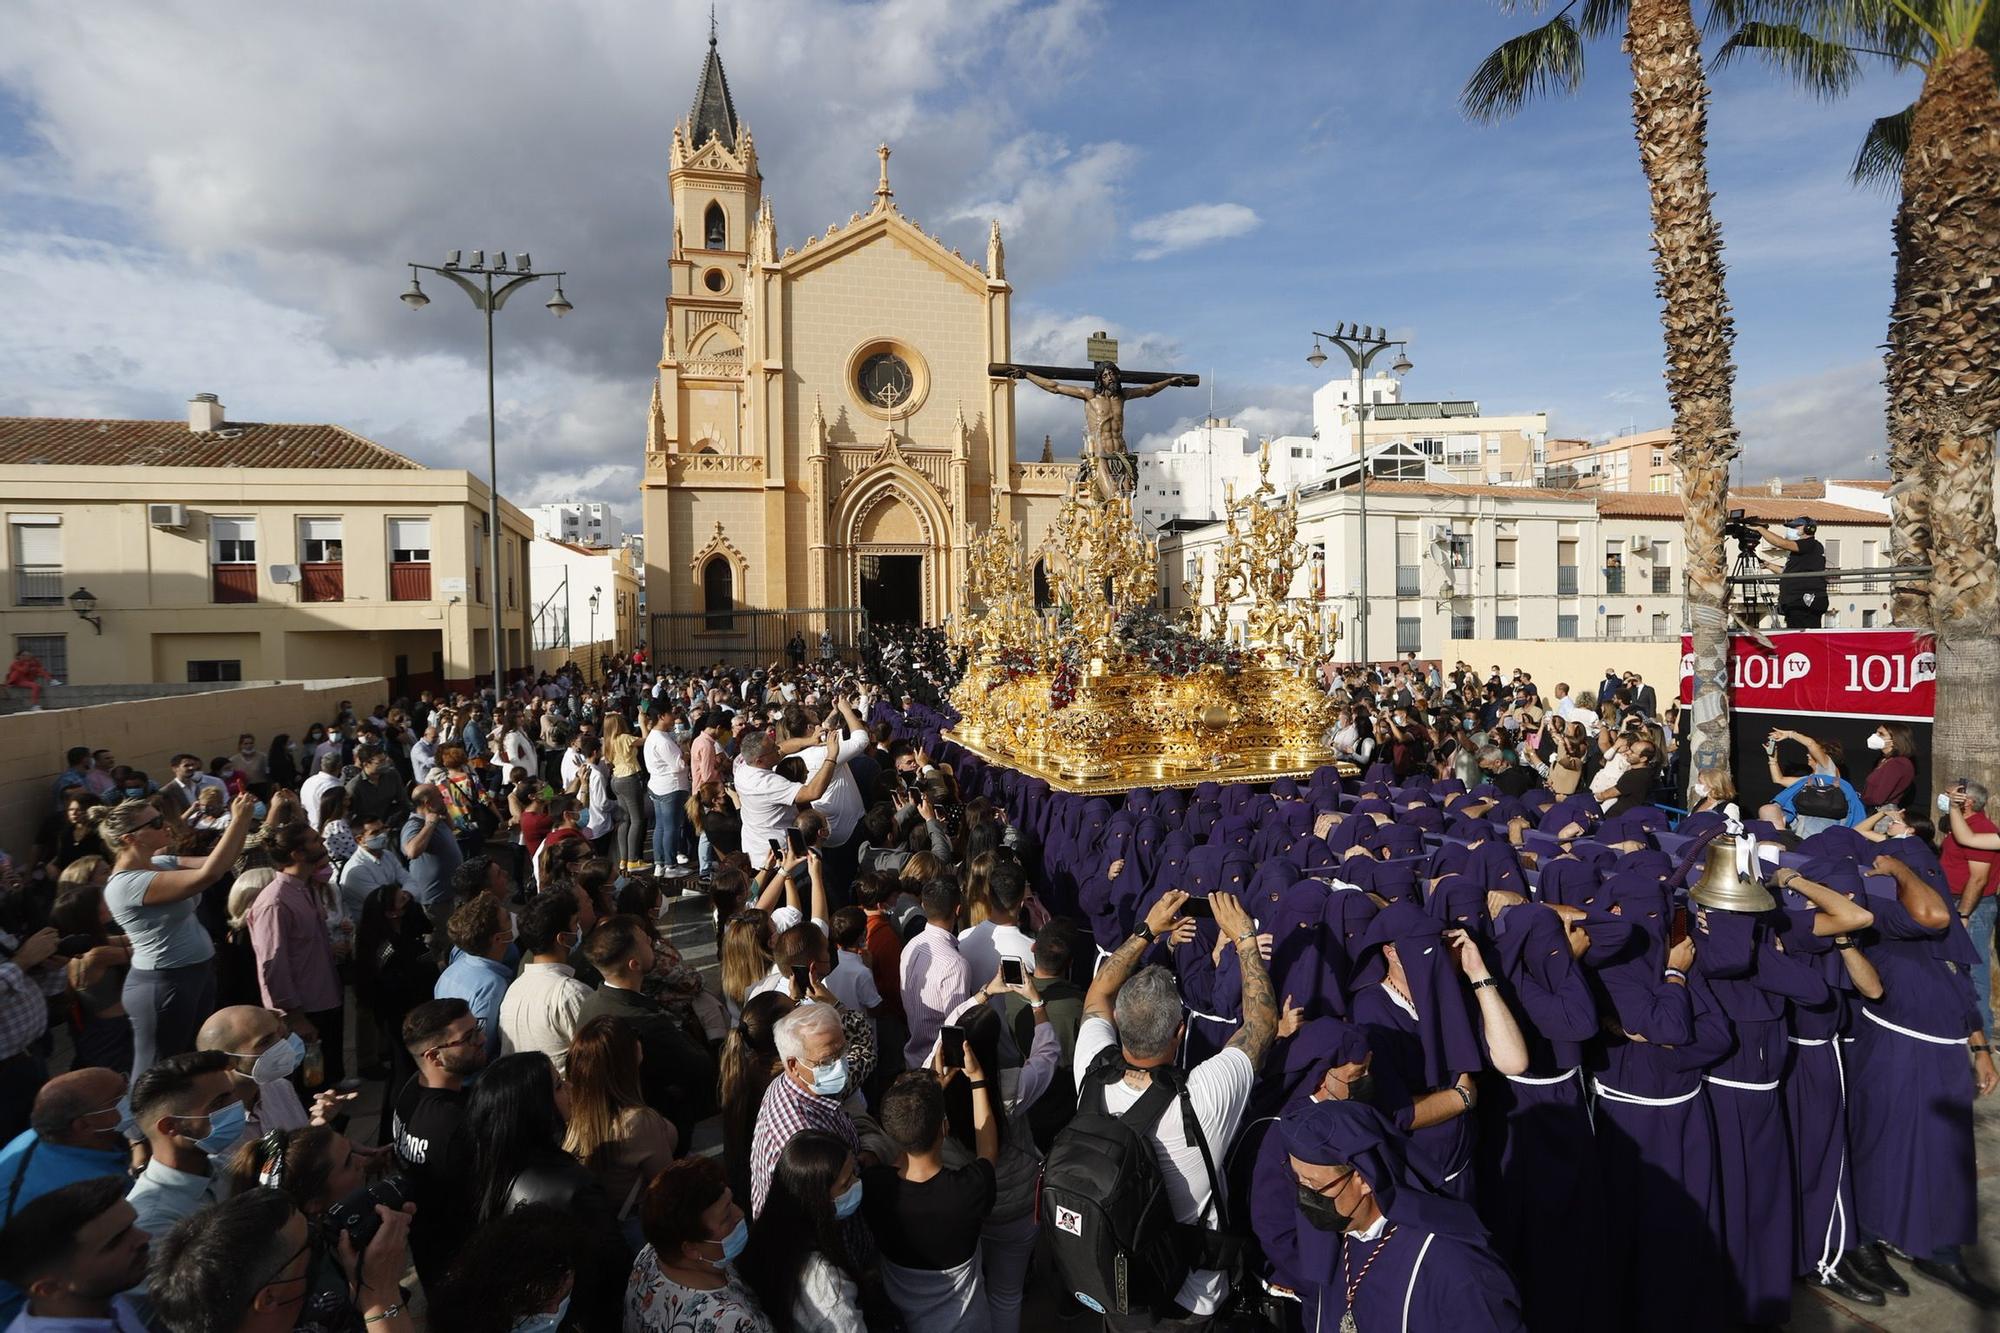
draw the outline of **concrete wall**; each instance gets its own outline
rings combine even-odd
[[[1573,693],[1594,692],[1607,667],[1638,672],[1646,683],[1653,686],[1662,708],[1678,694],[1680,653],[1678,633],[1670,642],[1631,640],[1610,641],[1504,640],[1490,639],[1447,641],[1441,658],[1447,670],[1461,659],[1482,673],[1497,663],[1504,675],[1517,667],[1530,673],[1542,695],[1549,696],[1558,682],[1568,682]]]
[[[545,672],[552,673],[573,660],[588,678],[602,673],[602,663],[620,649],[610,640],[606,639],[593,644],[578,644],[569,648],[553,648],[534,650],[530,656],[530,670],[537,676]]]
[[[388,683],[379,677],[264,683],[154,698],[0,716],[0,846],[19,860],[30,856],[36,831],[53,810],[53,784],[68,749],[76,745],[110,750],[116,762],[140,767],[158,784],[170,777],[169,763],[174,754],[186,750],[206,758],[233,752],[240,733],[251,732],[262,747],[279,731],[299,738],[312,720],[329,720],[341,699],[351,700],[357,712],[365,712],[386,698]]]

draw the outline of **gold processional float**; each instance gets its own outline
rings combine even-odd
[[[963,612],[948,627],[953,644],[967,654],[967,670],[949,697],[962,720],[946,735],[988,761],[1016,768],[1068,792],[1107,792],[1208,780],[1244,782],[1307,774],[1336,760],[1328,744],[1338,708],[1317,683],[1318,665],[1339,635],[1338,615],[1315,600],[1294,600],[1290,590],[1308,554],[1297,538],[1297,498],[1270,485],[1268,446],[1260,463],[1260,486],[1241,499],[1228,493],[1226,539],[1220,548],[1211,598],[1203,605],[1199,577],[1183,587],[1187,608],[1173,614],[1158,609],[1158,542],[1141,535],[1125,488],[1095,482],[1102,455],[1088,450],[1038,553],[1024,552],[1019,524],[994,518],[969,545]],[[1038,556],[1044,563],[1052,607],[1038,609],[1026,569]]]

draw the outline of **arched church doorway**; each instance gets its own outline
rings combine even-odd
[[[874,625],[923,624],[923,606],[924,556],[916,554],[865,555],[860,556],[860,603]]]

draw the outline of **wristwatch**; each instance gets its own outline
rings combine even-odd
[[[1133,935],[1149,943],[1157,937],[1157,933],[1146,923],[1142,921],[1134,927]]]
[[[1487,987],[1499,988],[1499,980],[1490,976],[1473,982],[1469,985],[1471,989],[1476,990]]]

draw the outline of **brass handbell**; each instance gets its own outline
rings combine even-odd
[[[1775,910],[1776,901],[1757,876],[1755,857],[1751,857],[1751,874],[1740,873],[1738,867],[1738,839],[1727,835],[1717,837],[1708,844],[1706,862],[1701,875],[1689,890],[1690,900],[1709,909],[1753,914]]]

